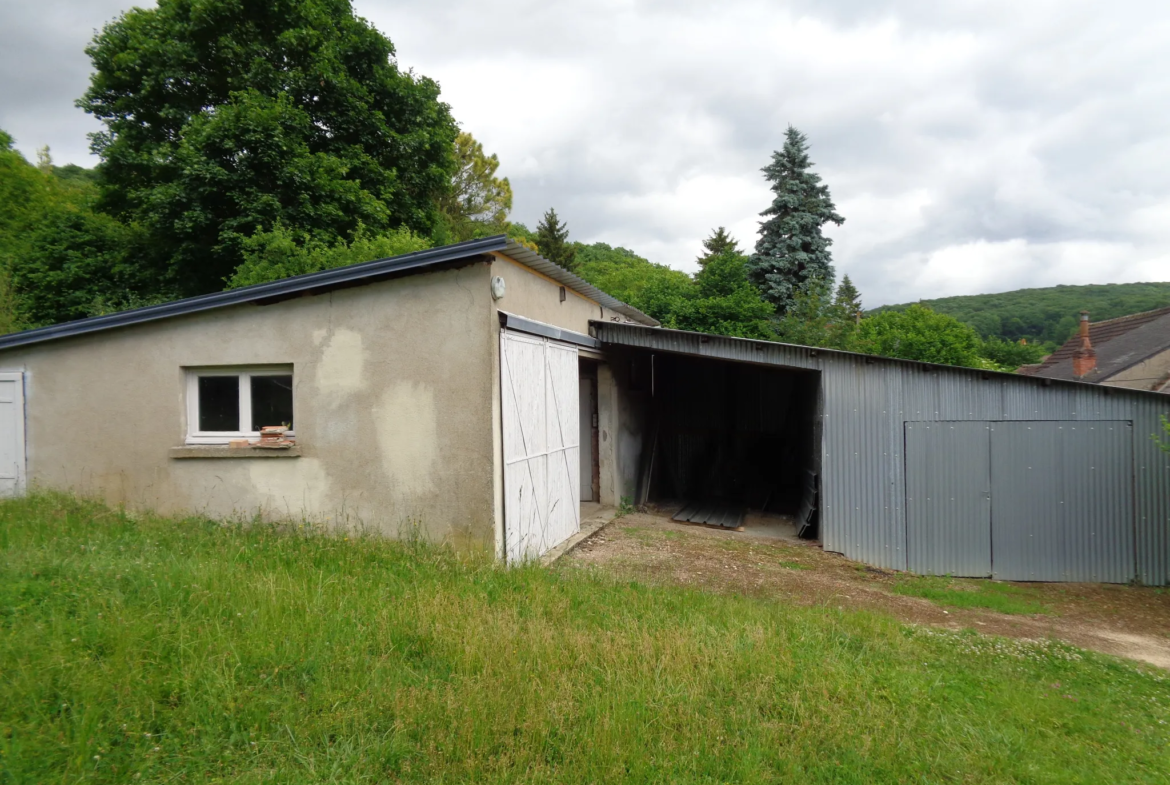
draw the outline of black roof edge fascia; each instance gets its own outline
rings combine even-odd
[[[507,329],[573,344],[583,347],[596,350],[601,348],[601,341],[591,336],[522,317],[500,310],[498,314],[501,326]]]
[[[590,320],[591,332],[595,332],[602,345],[607,344],[655,350],[654,348],[606,340],[604,333],[606,328],[632,328],[648,333],[670,333],[694,336],[704,343],[717,340],[774,346],[839,356],[845,358],[877,361],[918,368],[924,371],[945,370],[989,375],[1022,382],[1033,380],[1094,389],[1106,394],[1132,393],[1144,396],[1156,396],[1161,399],[1170,398],[1166,393],[1035,375],[1024,375],[1008,371],[1000,371],[935,363],[812,346],[697,332],[629,323],[608,322],[601,320]],[[699,356],[661,346],[658,351],[695,356]],[[748,362],[727,358],[731,362]],[[709,357],[718,360],[726,358]]]
[[[299,294],[334,288],[377,277],[416,271],[450,262],[506,249],[510,243],[505,236],[499,235],[383,259],[292,277],[269,283],[259,284],[106,315],[73,321],[0,336],[0,349],[12,348],[71,336],[75,336],[235,305],[268,300],[273,301]]]

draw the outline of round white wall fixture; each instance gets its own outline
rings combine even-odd
[[[494,300],[501,300],[504,296],[506,291],[505,280],[500,276],[494,276],[491,280],[491,294]]]

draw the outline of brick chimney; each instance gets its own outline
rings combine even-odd
[[[1091,344],[1089,332],[1089,315],[1087,311],[1080,311],[1080,317],[1079,334],[1081,345],[1073,354],[1073,367],[1074,375],[1081,379],[1096,368],[1096,354]]]

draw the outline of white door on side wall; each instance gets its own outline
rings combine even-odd
[[[15,496],[23,490],[25,482],[25,449],[23,375],[19,373],[0,373],[0,496]]]
[[[537,557],[569,538],[579,530],[580,498],[578,395],[578,361],[575,347],[542,338],[505,331],[501,333],[501,380],[505,510],[505,552],[509,564]]]

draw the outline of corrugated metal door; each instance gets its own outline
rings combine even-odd
[[[580,495],[577,351],[574,347],[549,340],[505,331],[501,335],[501,379],[505,506],[505,552],[509,563],[537,557],[559,544],[579,530]]]
[[[907,541],[908,566],[911,571],[923,574],[945,574],[967,577],[986,577],[992,574],[991,488],[988,422],[905,422]]]
[[[1135,577],[1133,529],[1133,428],[1124,421],[1029,421],[991,423],[993,574],[998,579],[1028,581],[1083,581],[1124,583]]]
[[[22,373],[0,373],[0,496],[15,496],[23,490],[25,477],[25,444],[24,421],[23,378]]]

